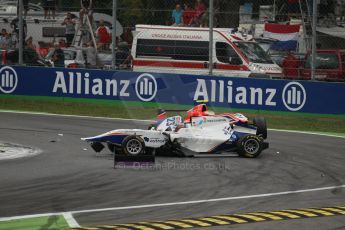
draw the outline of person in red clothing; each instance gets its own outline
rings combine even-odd
[[[197,0],[195,7],[195,12],[192,24],[196,26],[199,26],[201,23],[202,16],[203,16],[207,9],[206,5],[203,2],[203,0]]]
[[[96,31],[96,34],[98,38],[98,43],[97,48],[99,48],[102,50],[110,49],[109,48],[109,44],[110,46],[111,40],[110,29],[104,24],[104,20],[100,20],[99,22],[99,26]]]
[[[48,43],[46,43],[42,41],[38,41],[39,48],[38,46],[37,51],[37,53],[42,57],[46,57],[48,55],[50,47],[50,44]]]
[[[183,24],[186,26],[191,26],[193,22],[194,16],[195,18],[195,13],[196,13],[194,8],[188,3],[187,4],[186,2],[185,7],[183,14]]]
[[[290,51],[286,57],[284,59],[282,63],[284,77],[289,78],[295,79],[299,77],[299,63],[300,65],[298,58]]]
[[[196,17],[201,17],[205,12],[207,8],[205,4],[204,4],[202,0],[197,0],[195,7],[196,15]]]

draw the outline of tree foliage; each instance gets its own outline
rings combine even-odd
[[[144,12],[145,5],[143,0],[122,0],[118,1],[118,18],[121,23],[125,26],[134,26],[135,24],[144,23],[145,11]]]
[[[175,0],[117,0],[118,15],[118,19],[124,26],[133,26],[136,24],[169,24],[171,12],[174,8]],[[215,14],[217,21],[217,25],[221,27],[237,27],[239,22],[239,12],[241,0],[214,0],[215,6]],[[112,15],[112,8],[113,0],[93,0],[94,9],[98,12],[103,12]],[[80,8],[80,0],[58,0],[59,9],[63,10],[78,11]],[[193,5],[196,0],[186,0],[182,2],[187,2]],[[208,5],[208,0],[203,1]],[[35,1],[41,2],[41,0],[37,0]]]
[[[215,16],[217,22],[216,22],[219,27],[226,28],[234,28],[239,26],[239,16],[240,4],[240,0],[230,0],[232,1],[226,0],[215,0],[214,4],[216,9]]]

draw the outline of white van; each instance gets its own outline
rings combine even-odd
[[[152,72],[179,73],[208,75],[209,71],[209,32],[208,28],[184,27],[156,26],[150,25],[137,25],[132,48],[133,66],[133,71]],[[265,77],[276,78],[282,76],[282,69],[276,64],[272,60],[266,53],[257,43],[253,41],[251,36],[246,36],[240,33],[232,33],[231,29],[227,29],[215,28],[213,34],[214,39],[213,50],[213,74],[216,75],[238,77]]]

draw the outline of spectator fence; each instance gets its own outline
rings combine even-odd
[[[204,62],[209,74],[218,74],[214,70],[222,66],[237,63],[229,63],[229,59],[234,60],[234,56],[229,56],[231,52],[244,57],[248,62],[255,63],[252,59],[263,59],[256,47],[234,45],[230,47],[217,48],[217,37],[213,31],[227,31],[228,35],[236,39],[255,41],[264,49],[267,55],[282,68],[281,78],[294,79],[331,80],[341,81],[345,79],[345,52],[342,52],[345,38],[345,0],[234,0],[230,1],[222,0],[122,0],[93,1],[92,6],[86,10],[86,15],[92,18],[92,32],[84,27],[79,27],[80,10],[83,8],[77,0],[73,1],[61,0],[53,7],[48,7],[30,2],[29,6],[23,5],[26,1],[18,0],[19,4],[23,10],[19,10],[20,15],[18,22],[13,21],[17,16],[15,12],[10,15],[0,14],[0,29],[6,29],[1,36],[1,46],[2,50],[19,48],[18,59],[8,58],[3,64],[17,64],[32,65],[37,63],[27,59],[26,49],[34,48],[37,53],[42,56],[57,43],[63,47],[68,44],[67,31],[73,27],[65,23],[65,19],[71,17],[71,22],[74,26],[75,36],[79,36],[77,32],[80,28],[84,41],[80,44],[87,44],[90,32],[95,34],[96,42],[93,46],[99,52],[97,65],[90,65],[87,49],[79,47],[79,51],[67,61],[65,67],[70,67],[68,63],[76,62],[71,67],[126,69],[130,70],[137,57],[131,55],[133,41],[140,42],[134,38],[138,33],[135,28],[139,25],[154,25],[167,26],[177,31],[182,30],[195,30],[195,35],[203,36],[203,32],[195,28],[209,28],[209,38],[212,42],[195,45],[195,38],[181,44],[177,38],[175,43],[169,42],[163,39],[157,39],[159,43],[141,44],[141,48],[153,51],[146,58],[160,64],[150,64],[151,69],[157,72],[161,70],[162,59],[172,59],[183,56],[186,63],[195,61]],[[27,47],[26,39],[33,37],[33,47]],[[103,18],[106,27],[99,29],[99,23]],[[171,68],[180,69],[174,63]],[[233,71],[236,77],[236,71],[229,67],[229,71]],[[159,50],[159,61],[155,61]],[[82,61],[76,61],[78,55]],[[250,72],[257,71],[250,67]],[[116,18],[119,23],[114,23]]]

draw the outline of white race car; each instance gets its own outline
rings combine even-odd
[[[155,124],[150,125],[149,129],[116,129],[94,137],[80,138],[83,140],[91,143],[91,147],[98,153],[104,148],[104,144],[107,144],[110,151],[119,154],[124,154],[133,156],[145,154],[151,154],[157,151],[161,153],[174,153],[178,155],[191,156],[196,156],[200,154],[214,154],[230,152],[238,153],[240,156],[252,158],[256,157],[265,149],[269,147],[268,143],[264,141],[267,137],[267,131],[265,119],[260,117],[256,117],[251,124],[245,116],[239,113],[226,113],[216,115],[209,110],[205,104],[201,104],[188,111],[187,117],[183,120],[181,116],[175,116],[166,118],[166,111],[160,111]]]

